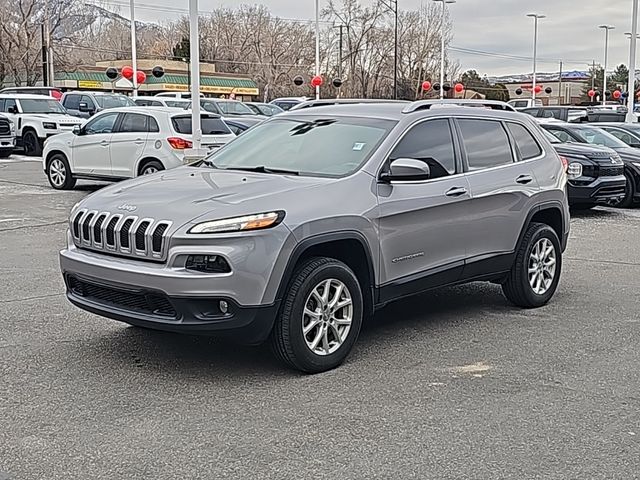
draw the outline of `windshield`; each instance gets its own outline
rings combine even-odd
[[[247,169],[264,167],[265,170],[288,170],[304,175],[338,177],[352,173],[360,167],[375,150],[396,123],[392,121],[345,117],[303,118],[279,118],[259,124],[208,158],[206,163],[222,169]]]
[[[238,101],[224,101],[222,102],[217,102],[218,107],[222,113],[227,115],[231,114],[236,115],[255,115],[254,111],[244,104]]]
[[[117,108],[119,107],[136,106],[135,102],[130,98],[126,96],[122,95],[96,95],[94,98],[99,107],[103,109]]]
[[[23,113],[39,114],[44,113],[66,114],[65,110],[58,101],[54,99],[43,98],[41,99],[20,99],[19,102]]]
[[[551,133],[546,130],[542,130],[545,136],[550,143],[555,144],[559,144],[563,143],[555,136]]]
[[[600,145],[612,148],[624,148],[628,146],[617,138],[601,129],[595,128],[581,128],[573,130],[575,131],[573,132],[586,142],[591,144]]]

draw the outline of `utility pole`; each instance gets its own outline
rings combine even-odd
[[[383,0],[382,2],[385,7],[394,15],[394,50],[393,83],[393,98],[396,99],[398,98],[398,0]]]
[[[196,156],[204,156],[201,151],[202,132],[200,110],[200,80],[199,57],[199,29],[198,0],[189,0],[190,44],[191,96],[193,149]]]
[[[43,22],[41,25],[41,48],[42,64],[43,86],[48,86],[48,76],[49,70],[48,65],[47,50],[45,38],[45,25]]]
[[[536,97],[537,61],[537,50],[538,28],[538,21],[546,17],[547,16],[535,13],[531,13],[526,15],[534,19],[534,31],[533,54],[533,68],[532,91],[532,98],[534,101]]]
[[[639,0],[633,0],[632,19],[632,27],[630,47],[629,74],[627,92],[628,92],[627,105],[627,111],[626,122],[632,123],[636,121],[634,113],[635,103],[636,98],[635,85],[636,53],[636,47],[637,43],[636,39],[638,32],[638,8]]]
[[[608,56],[609,32],[615,28],[614,26],[606,25],[600,25],[598,28],[605,30],[605,45],[604,60],[603,81],[603,85],[602,104],[606,105],[607,78]]]
[[[136,33],[134,8],[134,0],[130,0],[131,31],[131,43],[132,63],[133,75],[132,79],[133,87],[133,98],[137,98],[137,92],[138,88],[137,81],[137,68]]]
[[[561,60],[559,63],[559,73],[558,94],[558,104],[562,106],[562,79],[563,67],[563,63]]]
[[[46,59],[46,67],[47,75],[43,79],[43,86],[54,86],[53,58],[52,54],[51,41],[50,22],[49,17],[49,4],[48,0],[45,0],[44,27],[44,35]]]

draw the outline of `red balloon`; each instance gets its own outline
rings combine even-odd
[[[592,98],[596,96],[596,94],[595,90],[591,89],[588,92],[588,96]]]
[[[321,76],[317,75],[318,76],[314,76],[311,80],[311,85],[314,87],[319,87],[323,84],[323,80]]]
[[[615,90],[612,95],[613,95],[614,100],[615,99],[619,99],[621,96],[621,92],[617,90]]]
[[[541,92],[542,91],[542,87],[540,85],[536,85],[535,89],[535,93],[537,94]]]
[[[146,74],[142,71],[137,71],[136,74],[136,81],[138,85],[143,84],[146,80]]]
[[[464,85],[460,83],[456,83],[454,87],[455,92],[457,93],[461,93],[464,89]]]
[[[431,82],[427,81],[424,81],[422,84],[422,90],[425,91],[429,91],[431,88]]]
[[[131,80],[133,77],[133,70],[131,66],[126,66],[122,68],[121,72],[122,76],[128,80]]]

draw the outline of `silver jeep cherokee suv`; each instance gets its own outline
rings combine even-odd
[[[138,326],[177,332],[227,334],[242,342],[256,345],[268,339],[279,358],[303,372],[319,372],[336,367],[345,359],[357,339],[362,324],[380,305],[440,286],[483,280],[501,284],[506,297],[518,307],[540,307],[548,302],[557,288],[569,229],[565,166],[530,116],[498,110],[502,105],[489,103],[490,109],[423,101],[404,104],[371,104],[327,106],[279,115],[255,127],[200,163],[109,186],[83,199],[71,212],[68,246],[59,254],[69,300],[81,309]]]

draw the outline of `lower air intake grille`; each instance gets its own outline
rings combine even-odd
[[[95,284],[69,275],[68,280],[69,290],[75,295],[102,305],[114,307],[124,310],[156,316],[161,316],[169,318],[177,318],[177,313],[173,306],[166,296],[160,293],[143,291],[130,291],[102,285]]]

